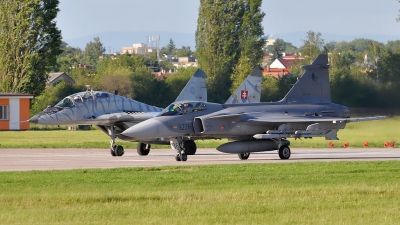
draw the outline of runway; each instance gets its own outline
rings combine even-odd
[[[122,157],[112,157],[108,149],[0,149],[0,171],[18,171],[41,170],[61,170],[91,168],[106,168],[139,167],[174,166],[191,165],[224,164],[259,163],[287,163],[317,161],[371,161],[400,160],[400,149],[392,148],[349,148],[307,149],[297,149],[293,148],[290,160],[281,160],[276,151],[255,153],[251,154],[248,160],[240,160],[236,154],[227,154],[219,152],[214,149],[198,149],[196,155],[188,156],[188,161],[184,162],[177,162],[174,157],[175,151],[168,149],[152,149],[148,156],[139,156],[135,149],[127,149]]]

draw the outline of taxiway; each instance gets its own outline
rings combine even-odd
[[[392,148],[370,148],[366,149],[362,148],[331,148],[329,149],[292,149],[292,154],[290,160],[281,160],[276,151],[255,153],[251,153],[249,160],[240,160],[236,154],[229,154],[221,153],[214,149],[198,149],[196,155],[188,156],[188,161],[184,162],[177,162],[174,158],[175,152],[170,149],[152,149],[148,156],[139,156],[134,149],[128,149],[122,157],[112,157],[107,149],[0,149],[0,171],[17,171],[40,170],[59,170],[72,169],[95,168],[145,167],[168,166],[195,165],[218,164],[262,163],[290,163],[303,161],[367,161],[400,160],[400,149]]]

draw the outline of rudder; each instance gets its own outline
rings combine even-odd
[[[261,93],[262,71],[257,68],[255,68],[247,77],[226,102],[225,104],[249,103],[260,103]]]
[[[180,101],[207,101],[206,75],[205,72],[200,69],[197,69],[195,73],[189,81],[176,99],[175,102]]]

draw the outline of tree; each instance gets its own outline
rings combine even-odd
[[[234,93],[235,91],[246,78],[252,70],[253,68],[250,62],[250,60],[243,55],[242,55],[239,60],[238,63],[234,69],[232,74],[231,77],[232,85],[230,89],[230,93]]]
[[[273,53],[271,60],[272,61],[274,61],[276,59],[282,58],[283,54],[282,54],[284,51],[284,41],[281,39],[276,39],[272,47],[273,49],[272,53]]]
[[[282,39],[276,39],[276,41],[279,40],[281,40],[281,51],[280,51],[281,53],[286,52],[284,53],[294,54],[298,52],[298,48],[291,43],[290,42],[286,42]],[[269,45],[265,50],[265,53],[274,53],[274,48],[275,50],[274,44],[273,45]]]
[[[284,42],[284,52],[287,53],[294,54],[298,52],[298,48],[291,43],[289,42]]]
[[[114,93],[116,89],[117,90],[119,95],[124,96],[128,98],[134,98],[134,93],[132,83],[130,77],[126,75],[118,73],[114,73],[113,75],[109,75],[102,78],[102,85],[103,89],[102,90],[107,92]]]
[[[72,69],[77,67],[77,65],[83,61],[83,51],[79,48],[70,47],[66,42],[62,42],[61,48],[62,50],[62,54],[60,54],[57,58],[57,63],[54,65],[53,70],[55,72],[70,72]]]
[[[286,76],[280,77],[280,76],[277,78],[269,76],[264,77],[261,86],[261,101],[263,102],[278,101],[282,99],[284,97],[297,81],[297,76],[287,75]]]
[[[399,14],[397,18],[396,19],[397,22],[400,22],[400,11],[399,9]],[[400,0],[397,1],[400,3]]]
[[[40,94],[45,87],[48,73],[56,63],[56,58],[61,52],[61,31],[57,28],[55,19],[59,10],[58,8],[59,0],[29,0],[21,1],[13,0],[3,1],[0,5],[0,92],[14,92],[31,93],[36,95]]]
[[[387,50],[395,54],[400,54],[400,40],[397,40],[393,41],[388,41],[388,43],[386,45]]]
[[[176,48],[175,44],[172,38],[169,40],[169,44],[167,46],[167,53],[168,55],[172,55],[174,52]]]
[[[300,51],[305,58],[307,58],[312,61],[313,60],[320,54],[323,48],[324,44],[324,39],[321,38],[321,33],[316,33],[311,30],[312,31],[307,32],[307,39],[305,40],[303,40],[304,45],[300,48]]]
[[[96,67],[99,60],[99,57],[102,56],[106,49],[104,48],[102,43],[101,42],[99,37],[95,37],[94,40],[94,42],[91,42],[87,43],[85,48],[84,55],[85,55],[84,62],[87,65],[94,67]]]
[[[135,97],[136,95],[136,100],[160,107],[165,107],[172,102],[171,98],[169,94],[170,93],[169,86],[166,84],[165,79],[158,80],[151,70],[144,66],[137,67],[132,77],[132,81]]]
[[[199,66],[207,75],[207,84],[210,101],[219,102],[223,102],[228,98],[232,80],[237,80],[243,74],[251,71],[241,71],[241,68],[247,68],[239,64],[239,61],[248,63],[253,67],[257,65],[261,62],[263,56],[262,47],[265,42],[263,30],[261,25],[262,19],[265,14],[261,12],[261,0],[241,0],[237,1],[229,0],[201,0],[200,4],[198,22],[196,33],[196,51]]]
[[[197,70],[197,68],[195,67],[188,67],[186,68],[180,68],[177,72],[172,75],[167,77],[166,79],[166,83],[167,83],[170,89],[170,91],[168,95],[171,96],[170,101],[171,102],[172,102],[176,99],[187,83],[192,77]]]
[[[192,55],[193,55],[193,53],[190,48],[190,46],[182,46],[182,48],[181,49],[177,49],[176,52],[176,56],[179,57],[188,57]]]

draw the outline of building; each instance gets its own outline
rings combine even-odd
[[[50,86],[55,84],[61,81],[62,80],[64,80],[72,84],[75,83],[74,79],[72,78],[64,72],[59,72],[55,73],[50,73],[48,78],[47,85]]]
[[[297,65],[297,61],[296,60],[286,59],[275,59],[271,64],[271,65],[265,67],[263,71],[263,76],[267,75],[275,77],[282,77],[288,74],[291,70],[293,66]]]
[[[298,65],[300,59],[301,60],[305,58],[300,55],[301,54],[287,54],[283,52],[282,54],[282,58],[278,59],[275,59],[271,64],[272,55],[264,55],[262,66],[263,66],[263,74],[264,76],[268,75],[271,76],[276,77],[280,76],[281,77],[286,75],[291,72],[292,68]]]
[[[274,44],[276,40],[275,38],[274,40],[273,34],[271,34],[267,37],[265,45],[265,48],[269,46]]]
[[[30,94],[8,93],[0,93],[0,130],[29,130],[29,122],[21,122],[29,120],[30,116],[30,100],[35,96]]]
[[[191,56],[192,57],[178,57],[177,59],[173,59],[172,62],[173,66],[178,69],[184,67],[184,68],[189,67],[198,67],[197,61],[195,57]]]
[[[128,54],[132,55],[133,54],[137,54],[146,55],[151,53],[156,52],[159,50],[159,47],[155,46],[155,47],[150,46],[150,48],[147,44],[141,43],[137,44],[133,44],[133,46],[131,47],[122,47],[121,52],[121,54]]]

